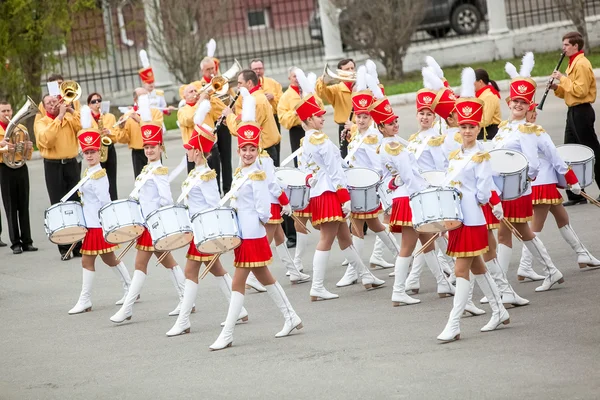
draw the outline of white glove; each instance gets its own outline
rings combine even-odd
[[[499,220],[503,219],[504,217],[503,208],[501,203],[498,203],[492,207],[492,212],[495,217]]]
[[[576,184],[571,185],[570,189],[573,194],[578,195],[580,195],[581,191],[581,187],[579,183],[574,183]]]
[[[348,201],[342,204],[342,213],[346,216],[351,213],[351,201]]]
[[[290,204],[289,203],[286,205],[282,206],[281,214],[288,216],[290,216],[292,213],[292,209]]]
[[[312,176],[312,177],[308,179],[307,183],[310,188],[314,188],[318,182],[316,177],[314,176]]]
[[[400,176],[401,175],[399,175],[394,178],[394,185],[398,187],[404,185],[404,182]]]

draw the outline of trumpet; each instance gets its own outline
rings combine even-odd
[[[235,59],[233,65],[226,71],[222,75],[216,76],[212,78],[210,83],[204,87],[200,89],[198,93],[198,97],[203,93],[207,92],[211,95],[215,95],[227,105],[230,103],[231,99],[229,92],[229,83],[233,81],[237,76],[242,69],[243,69],[240,63]]]

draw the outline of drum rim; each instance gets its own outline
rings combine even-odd
[[[242,246],[241,245],[243,238],[239,235],[221,235],[221,237],[236,238],[238,238],[240,243],[230,249],[226,250],[226,252],[231,251],[240,246]],[[206,251],[198,249],[198,244],[197,246],[195,240],[193,240],[194,244],[194,245],[199,252],[210,254],[219,254],[219,252],[215,253],[213,253]]]
[[[420,194],[425,192],[444,191],[454,191],[459,197],[462,193],[457,189],[453,187],[449,186],[431,186],[416,193],[414,193],[409,196],[409,201],[410,201],[415,197]]]
[[[146,221],[159,212],[167,209],[179,209],[188,210],[188,209],[185,205],[179,204],[171,204],[173,205],[169,205],[161,207],[149,213],[148,215],[145,219]]]
[[[591,160],[595,160],[595,155],[592,149],[588,146],[580,144],[572,143],[568,143],[556,146],[557,149],[557,153],[559,148],[568,147],[581,147],[586,149],[587,150],[591,153],[591,157],[588,158],[584,160],[578,161],[568,161],[563,159],[564,162],[569,165],[572,164],[583,164],[587,163]],[[562,156],[559,152],[559,155],[562,159]]]
[[[198,215],[206,213],[217,210],[229,210],[233,212],[236,216],[237,218],[237,212],[231,207],[216,207],[212,208],[197,212],[192,216],[191,220],[192,224],[194,220]]]
[[[489,151],[488,152],[491,156],[493,152],[501,152],[499,151],[511,152],[516,153],[522,156],[525,161],[525,165],[522,169],[509,173],[512,174],[513,174],[517,172],[521,172],[529,166],[529,161],[523,152],[518,151],[516,150],[512,150],[504,148],[501,148],[497,149],[493,149]],[[492,166],[492,169],[493,173],[498,174],[510,174],[506,172],[499,172],[495,171]],[[490,158],[490,162],[491,164],[491,160]]]
[[[289,187],[305,188],[309,188],[306,184],[306,183],[302,185],[295,185],[289,184],[284,181],[276,174],[280,171],[293,171],[303,175],[306,176],[306,173],[297,168],[287,167],[279,167],[275,169],[275,177],[280,180],[284,183]]]
[[[98,212],[100,213],[101,211],[110,206],[115,204],[119,204],[124,203],[131,202],[135,204],[140,205],[139,201],[138,200],[127,198],[129,199],[120,199],[112,201],[106,204],[100,208]]]
[[[378,180],[378,181],[368,186],[355,186],[348,184],[347,185],[348,188],[357,189],[357,188],[364,189],[368,189],[374,186],[381,185],[382,183],[382,178],[380,173],[373,169],[368,168],[364,167],[356,167],[352,168],[348,168],[343,171],[347,178],[348,173],[352,173],[353,171],[364,170],[369,171],[369,173],[373,173],[377,175],[379,179]]]
[[[437,232],[448,232],[457,229],[461,226],[464,225],[464,218],[462,219],[448,218],[441,218],[443,219],[438,219],[434,222],[445,221],[459,221],[460,225],[455,228],[450,229]],[[433,222],[434,220],[431,220],[427,222],[424,221],[418,224],[413,223],[413,228],[418,231],[418,228],[423,225],[426,224]],[[434,232],[420,232],[423,233],[436,233]]]
[[[188,231],[182,231],[178,233],[183,233],[184,235],[188,234],[191,234],[191,239],[187,242],[179,247],[158,249],[157,244],[158,241],[167,237],[174,234],[176,232],[172,232],[168,234],[162,236],[155,240],[152,237],[153,246],[156,249],[160,251],[172,251],[177,250],[186,246],[190,244],[193,240],[194,236],[192,231],[186,232]]]
[[[51,237],[53,233],[57,232],[57,230],[50,231],[48,228],[47,235],[47,236],[50,242],[57,245],[61,244],[70,244],[78,242],[84,239],[89,229],[84,225],[77,224],[75,225],[69,225],[62,227],[63,229],[69,227],[74,227],[78,226],[83,228],[85,231],[83,232],[83,236],[82,238],[70,243],[58,243],[54,241],[53,241]]]
[[[114,233],[117,229],[130,226],[140,226],[144,228],[144,229],[148,229],[146,225],[145,224],[129,223],[127,224],[120,225],[117,227],[115,227],[109,230],[105,230],[103,226],[102,227],[103,231],[103,235],[108,242],[110,243],[117,244],[121,244],[108,241],[106,238],[109,234]],[[122,243],[129,242],[138,238],[143,235],[143,230],[142,233],[141,233],[133,239],[129,239],[124,242],[120,242]]]

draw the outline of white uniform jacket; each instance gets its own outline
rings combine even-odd
[[[546,132],[540,127],[538,139],[538,154],[540,161],[540,169],[537,177],[535,181],[531,182],[532,186],[536,186],[548,184],[554,184],[558,183],[557,174],[562,175],[566,174],[569,170],[569,167],[559,155],[557,149],[548,133]]]
[[[231,207],[236,210],[242,239],[249,239],[262,238],[267,234],[264,225],[270,219],[271,215],[270,208],[271,208],[270,195],[266,173],[259,168],[257,159],[254,164],[236,171],[232,185],[236,189],[245,176],[249,177],[237,190],[231,198]]]
[[[263,150],[259,157],[259,168],[265,172],[266,174],[270,196],[270,204],[280,204],[279,198],[282,194],[283,190],[275,176],[275,168],[274,163],[272,159],[267,152]]]
[[[409,139],[409,144],[407,148],[415,157],[418,163],[420,171],[439,170],[445,170],[446,164],[447,162],[442,145],[445,141],[445,137],[439,134],[435,127],[430,128],[430,129],[413,134]]]
[[[348,146],[348,154],[355,152],[348,161],[348,167],[353,168],[358,167],[371,169],[376,171],[381,174],[381,162],[380,157],[377,151],[381,143],[383,136],[377,129],[371,126],[362,134],[357,131],[352,140]]]
[[[139,190],[138,198],[140,203],[143,217],[145,218],[152,212],[161,207],[173,204],[171,191],[168,180],[168,168],[163,166],[160,160],[149,163],[145,166],[140,174],[136,177],[135,188]]]
[[[182,184],[182,190],[188,190],[186,186],[193,185],[184,200],[185,203],[188,207],[190,218],[197,213],[210,209],[219,207],[220,195],[216,178],[216,172],[208,167],[205,163],[202,165],[197,165],[188,175]]]
[[[109,191],[109,182],[106,174],[106,170],[102,168],[100,164],[88,169],[84,172],[84,178],[87,176],[91,177],[79,188],[78,193],[80,197],[87,228],[101,228],[99,220],[98,211],[105,205],[111,202]]]
[[[387,172],[384,174],[389,177],[383,183],[388,189],[390,181],[399,175],[404,183],[393,191],[393,198],[407,197],[428,187],[428,183],[421,177],[415,158],[395,137],[387,137],[382,139],[381,145],[379,151],[381,157],[382,169]]]
[[[339,150],[329,139],[325,133],[313,130],[306,131],[303,143],[303,155],[315,164],[316,175],[314,176],[317,180],[316,186],[311,188],[310,193],[311,198],[318,197],[323,193],[329,191],[336,193],[339,188],[347,189],[347,184],[346,177],[342,167],[343,160],[341,158]]]

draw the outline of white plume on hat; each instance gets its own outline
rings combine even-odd
[[[242,105],[241,122],[255,122],[256,106],[256,100],[249,92],[245,87],[240,88],[240,93],[242,97]]]
[[[379,80],[378,76],[377,67],[374,61],[367,59],[365,63],[367,73],[375,78],[375,79],[378,85],[379,84]]]
[[[194,114],[194,116],[193,120],[195,125],[202,125],[205,119],[207,114],[210,112],[211,106],[209,99],[205,99],[201,102],[200,102]]]
[[[444,88],[444,84],[441,78],[435,73],[434,69],[428,66],[429,67],[423,67],[422,70],[423,84],[425,88],[435,91],[439,91],[440,89]]]
[[[80,112],[80,121],[82,128],[83,129],[87,129],[92,128],[92,113],[90,107],[86,105],[85,105],[81,107]]]
[[[427,66],[431,67],[435,73],[439,78],[444,78],[444,74],[442,69],[435,59],[434,58],[430,56],[426,56],[425,59]]]
[[[357,71],[357,75],[356,82],[354,88],[354,92],[359,92],[367,89],[367,67],[365,66],[360,66]]]
[[[461,83],[460,98],[475,98],[475,86],[474,86],[476,79],[475,71],[471,67],[467,67],[462,70],[461,77]]]
[[[527,78],[531,77],[531,73],[535,64],[533,52],[526,52],[522,59],[521,66],[519,73],[520,77]]]
[[[304,96],[307,96],[315,92],[315,85],[311,85],[311,82],[302,70],[296,67],[295,71],[297,80],[300,87]]]
[[[505,65],[505,72],[509,75],[511,79],[513,79],[519,76],[519,74],[516,68],[512,63],[508,62]]]
[[[216,51],[216,41],[212,38],[211,38],[206,45],[206,50],[208,58],[209,57],[214,57],[214,55]]]
[[[147,68],[150,67],[150,64],[148,56],[146,51],[142,49],[139,54],[140,60],[143,68]]]
[[[373,94],[374,98],[377,100],[383,99],[384,95],[381,89],[378,85],[376,80],[372,75],[368,74],[366,76],[366,80],[368,89],[370,89]]]
[[[150,103],[149,98],[147,94],[143,94],[145,95],[140,95],[137,100],[138,110],[138,112],[141,118],[141,121],[145,122],[149,122],[152,121],[152,114],[150,108]]]
[[[314,72],[310,72],[307,74],[307,78],[308,82],[310,88],[313,88],[313,92],[315,87],[316,89],[316,84],[317,78],[316,74]]]

